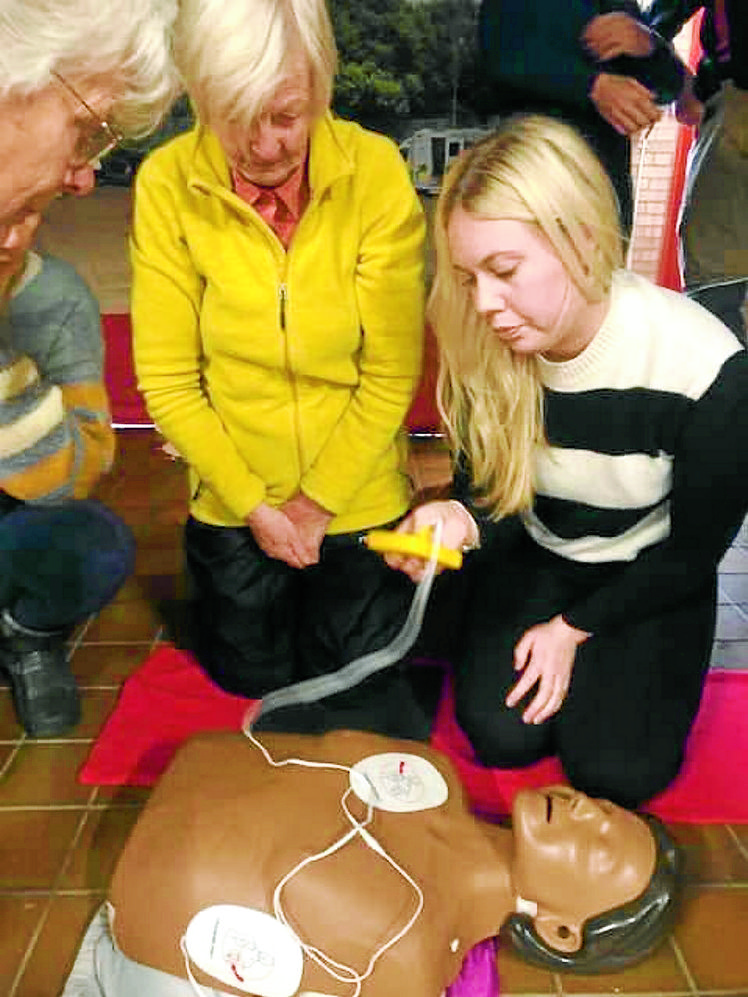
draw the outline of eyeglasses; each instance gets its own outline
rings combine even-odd
[[[111,125],[99,116],[80,95],[60,74],[53,72],[55,78],[75,99],[87,112],[88,120],[81,128],[70,161],[72,167],[77,168],[96,164],[104,156],[122,142],[123,136]]]

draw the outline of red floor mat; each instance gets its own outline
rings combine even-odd
[[[142,397],[137,389],[132,354],[130,317],[126,314],[107,314],[102,317],[102,322],[105,350],[104,378],[110,402],[112,421],[116,426],[149,426],[153,424],[148,414]]]
[[[165,769],[178,746],[192,734],[202,730],[239,729],[248,701],[225,693],[210,682],[188,654],[164,644],[125,683],[119,699],[78,776],[83,784],[151,786]],[[671,787],[654,800],[648,809],[669,821],[708,823],[748,822],[748,784],[744,767],[748,752],[748,672],[722,671],[709,673],[700,712],[690,738],[684,768]],[[487,814],[507,813],[516,790],[525,786],[541,786],[564,780],[557,760],[547,759],[529,768],[516,770],[486,769],[475,763],[467,741],[454,720],[448,687],[442,699],[432,743],[452,758],[475,808]]]
[[[117,426],[149,426],[153,424],[136,384],[132,354],[130,318],[128,314],[107,314],[102,318],[105,347],[105,382],[109,397],[113,423]],[[407,424],[410,431],[430,433],[438,430],[440,422],[434,399],[437,360],[435,342],[431,333],[427,329],[424,352],[424,371],[421,384],[408,415]]]

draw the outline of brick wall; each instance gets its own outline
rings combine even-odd
[[[629,267],[656,282],[658,277],[669,212],[669,200],[673,179],[673,169],[680,127],[669,109],[646,137],[638,136],[632,144],[632,171],[635,187],[636,211],[629,255]],[[676,50],[684,61],[688,61],[694,31],[693,22],[689,22],[675,39]]]

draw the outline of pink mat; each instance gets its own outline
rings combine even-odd
[[[78,775],[83,784],[148,786],[154,783],[167,766],[178,746],[193,733],[206,730],[239,729],[249,700],[224,693],[207,678],[189,654],[164,644],[125,682],[119,699]],[[744,768],[748,753],[748,672],[721,670],[709,673],[700,710],[688,744],[684,766],[674,784],[652,801],[648,809],[671,822],[717,823],[748,822],[748,783]],[[509,770],[487,769],[477,764],[467,741],[454,719],[450,689],[446,684],[431,743],[453,759],[474,808],[487,815],[508,814],[514,794],[522,787],[536,787],[565,781],[557,759],[547,759],[525,769]]]

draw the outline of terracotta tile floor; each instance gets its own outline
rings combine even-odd
[[[72,737],[55,741],[29,742],[15,722],[7,688],[0,684],[0,997],[57,997],[73,959],[86,922],[104,894],[116,858],[147,796],[146,791],[89,789],[76,784],[76,772],[116,698],[122,682],[162,637],[165,613],[182,595],[180,531],[186,508],[184,469],[167,459],[152,431],[128,431],[120,436],[120,459],[99,493],[134,529],[139,544],[136,572],[109,607],[79,631],[70,647],[73,666],[83,691],[84,718]],[[609,978],[563,978],[532,970],[503,952],[500,958],[503,995],[625,995],[681,997],[748,997],[748,826],[676,826],[675,833],[689,853],[688,903],[673,937],[657,956],[638,969]],[[71,261],[89,281],[105,312],[127,311],[130,277],[125,248],[130,210],[129,190],[99,187],[90,198],[55,201],[40,234],[40,246]],[[718,629],[713,661],[722,667],[748,668],[748,530],[745,526],[722,564]],[[414,445],[413,476],[418,487],[438,483],[447,474],[444,453],[431,441]]]
[[[104,894],[115,860],[148,794],[142,790],[105,791],[76,784],[76,772],[113,703],[122,682],[164,635],[161,622],[164,606],[180,598],[180,526],[186,511],[184,469],[164,455],[154,434],[146,430],[121,433],[117,467],[101,488],[101,496],[133,527],[138,539],[137,569],[111,606],[80,630],[71,645],[72,664],[83,691],[84,719],[71,737],[38,743],[26,739],[13,718],[7,687],[0,687],[0,997],[57,997],[88,919]],[[504,995],[688,995],[748,997],[748,826],[675,826],[674,831],[687,850],[689,875],[688,897],[683,916],[668,944],[643,967],[612,977],[563,978],[529,968],[505,953],[499,958]],[[714,658],[723,665],[748,667],[748,532],[745,528],[725,559],[721,585],[720,634]],[[419,488],[440,481],[445,475],[445,456],[433,441],[414,444],[413,477]]]

